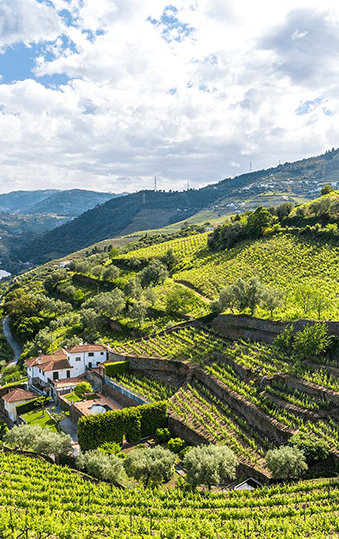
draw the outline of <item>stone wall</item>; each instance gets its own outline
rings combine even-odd
[[[223,384],[214,377],[199,368],[195,370],[195,377],[201,382],[220,399],[225,402],[236,412],[241,414],[251,426],[265,434],[269,438],[279,445],[286,442],[291,437],[292,433],[283,425],[277,421],[271,418],[260,409],[252,403],[244,399],[238,394]]]
[[[286,385],[301,392],[317,398],[330,403],[335,407],[339,407],[339,393],[331,390],[331,389],[309,382],[303,380],[290,375],[277,374],[273,376],[273,381]]]
[[[239,463],[237,467],[236,472],[237,480],[238,480],[242,481],[251,477],[256,480],[263,484],[267,484],[269,481],[269,477],[255,469],[243,463]]]
[[[126,395],[124,395],[106,384],[104,384],[102,388],[102,394],[105,396],[110,397],[123,407],[127,407],[138,406],[139,404],[134,400],[133,400]]]
[[[220,314],[211,323],[211,327],[216,331],[227,337],[235,340],[242,338],[257,341],[272,343],[276,336],[289,325],[293,324],[294,333],[303,329],[306,324],[314,325],[315,321],[300,319],[293,322],[273,321],[275,320],[257,318],[246,315]],[[327,322],[329,329],[328,334],[331,335],[339,336],[339,322]]]
[[[169,415],[168,423],[168,427],[173,437],[179,437],[185,440],[189,444],[195,446],[203,444],[207,444],[210,442],[206,438],[200,435],[195,431],[191,429],[179,420]]]

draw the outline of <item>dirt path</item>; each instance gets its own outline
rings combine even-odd
[[[205,302],[209,304],[211,300],[205,296],[200,293],[192,284],[187,281],[183,280],[174,280],[175,283],[185,288],[187,288],[193,291],[195,294],[197,296]]]

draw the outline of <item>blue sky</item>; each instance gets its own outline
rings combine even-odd
[[[254,3],[247,0],[175,0],[171,2],[160,0],[3,0],[0,4],[0,157],[1,163],[0,192],[22,189],[65,188],[77,187],[116,192],[152,188],[155,175],[159,189],[184,189],[189,181],[193,188],[249,171],[249,163],[256,170],[318,154],[339,145],[338,113],[339,101],[339,7],[331,0],[324,0],[320,8],[315,0],[283,0],[277,4],[267,0]]]

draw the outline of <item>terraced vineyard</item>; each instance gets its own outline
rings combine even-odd
[[[204,232],[206,233],[192,235],[187,237],[173,239],[166,242],[131,251],[125,254],[120,256],[120,258],[147,258],[160,257],[166,254],[166,253],[170,248],[174,254],[180,254],[181,257],[191,257],[201,250],[207,248],[207,239],[209,232]]]
[[[339,319],[338,285],[336,276],[339,259],[339,247],[321,242],[316,240],[304,239],[286,232],[254,241],[244,241],[229,250],[194,260],[194,267],[174,274],[173,278],[189,282],[205,296],[215,298],[222,288],[231,284],[240,276],[246,280],[255,275],[268,287],[276,288],[288,292],[285,307],[277,311],[276,315],[284,319],[294,319],[303,315],[301,309],[295,306],[294,294],[298,285],[306,283],[321,290],[330,301],[330,308],[322,314],[328,319]],[[311,312],[306,316],[316,318],[316,312]]]
[[[257,342],[250,342],[243,340],[235,341],[229,340],[206,328],[200,328],[189,326],[169,332],[134,341],[116,344],[114,347],[117,352],[121,354],[144,357],[153,357],[194,361],[205,365],[216,352],[224,355],[259,376],[269,376],[278,372],[297,376],[304,380],[339,392],[339,380],[327,371],[326,366],[301,364],[300,362],[291,361],[290,357],[275,346]]]
[[[193,430],[197,432],[210,442],[226,445],[232,449],[241,461],[258,468],[263,468],[264,463],[262,458],[269,447],[269,443],[253,429],[251,429],[244,419],[232,411],[230,407],[220,400],[216,396],[200,383],[196,381],[194,386],[188,385],[186,389],[181,388],[170,401],[170,411],[172,415],[180,420]]]
[[[151,378],[136,374],[125,373],[118,375],[114,378],[119,384],[129,389],[152,402],[168,399],[176,392],[176,388],[166,385],[157,379]]]
[[[150,357],[163,357],[173,359],[185,359],[202,361],[210,355],[213,351],[218,350],[223,351],[225,344],[223,340],[215,336],[211,340],[211,333],[203,329],[199,329],[187,327],[173,332],[167,333],[138,341],[132,341],[122,344],[116,345],[115,348],[119,353]]]
[[[236,413],[231,405],[227,405],[205,386],[196,369],[192,384],[182,388],[170,399],[170,409],[172,414],[192,430],[196,431],[208,441],[230,445],[241,461],[265,472],[262,458],[275,440],[265,438],[260,430],[246,420],[246,406],[252,407],[260,414],[264,414],[264,420],[275,426],[279,432],[286,432],[288,437],[299,430],[309,432],[327,440],[332,451],[338,453],[339,431],[339,423],[330,416],[332,406],[321,393],[323,389],[339,392],[339,380],[320,365],[308,365],[295,361],[275,346],[241,340],[235,342],[226,339],[205,328],[183,327],[161,335],[156,335],[148,339],[128,343],[117,347],[120,353],[140,356],[187,360],[211,377],[226,393],[242,403],[245,408],[244,413]],[[281,377],[292,376],[302,384],[304,389],[298,390],[271,377],[279,372]],[[263,377],[267,377],[268,383],[260,384]],[[308,394],[309,381],[313,384]],[[318,396],[313,395],[314,390],[318,391]]]
[[[7,539],[22,537],[30,539],[64,539],[113,538],[117,539],[151,537],[166,539],[245,539],[251,537],[269,539],[273,537],[296,538],[333,539],[339,537],[338,488],[338,479],[324,479],[267,487],[255,491],[231,492],[224,494],[186,492],[179,488],[172,490],[122,490],[105,483],[83,481],[80,476],[68,469],[59,467],[40,460],[35,460],[13,454],[0,453],[1,488],[0,493],[0,536]]]

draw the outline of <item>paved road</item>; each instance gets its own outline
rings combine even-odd
[[[13,363],[17,363],[17,362],[20,357],[22,351],[20,347],[17,342],[13,339],[10,328],[9,323],[9,317],[8,315],[4,318],[3,323],[3,331],[6,338],[14,353],[14,358]]]

